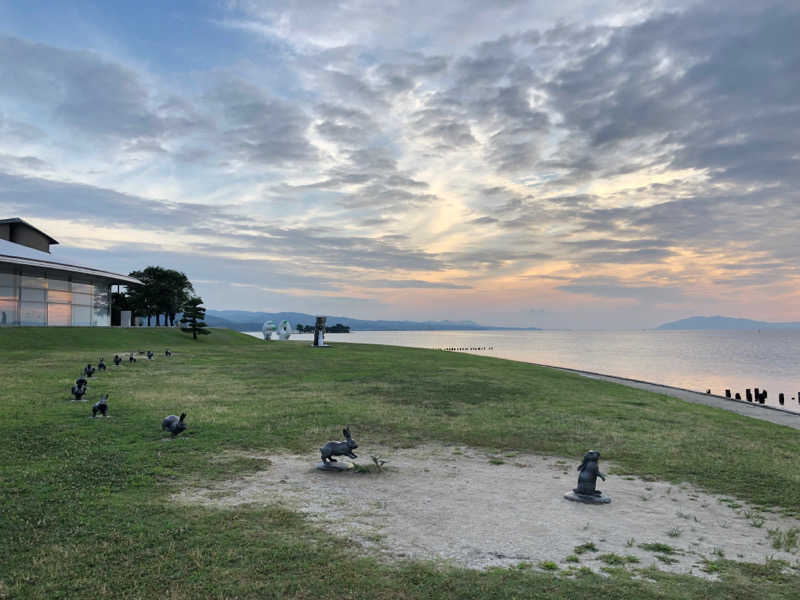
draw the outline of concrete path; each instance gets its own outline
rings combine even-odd
[[[671,396],[689,402],[701,404],[732,411],[745,416],[751,417],[794,428],[800,430],[800,414],[776,407],[750,403],[742,400],[729,399],[723,396],[702,393],[686,389],[644,381],[549,365],[539,365],[577,374],[590,378],[617,383],[635,388]]]

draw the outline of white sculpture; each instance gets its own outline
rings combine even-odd
[[[276,327],[273,321],[269,320],[263,324],[262,331],[263,336],[265,341],[270,341],[272,332],[276,330]]]
[[[279,340],[288,340],[291,334],[292,328],[290,322],[287,320],[282,320],[279,325],[277,330],[278,332]]]

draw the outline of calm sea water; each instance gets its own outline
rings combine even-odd
[[[349,342],[392,345],[433,349],[456,348],[469,353],[584,370],[665,384],[704,392],[708,389],[723,396],[726,388],[745,397],[745,388],[768,389],[767,405],[778,406],[778,392],[785,393],[785,408],[800,413],[800,370],[800,331],[461,331],[396,331],[386,332],[361,331],[348,334],[328,334],[325,341],[330,343]],[[313,340],[313,334],[293,334],[292,340]]]

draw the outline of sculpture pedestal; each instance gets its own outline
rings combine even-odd
[[[316,464],[316,469],[323,471],[328,471],[335,472],[346,471],[350,470],[354,468],[354,464],[347,462],[334,462],[332,463],[320,462]]]
[[[563,496],[568,500],[582,503],[593,504],[606,504],[611,502],[611,498],[602,494],[598,496],[590,495],[578,494],[573,491],[571,491]]]

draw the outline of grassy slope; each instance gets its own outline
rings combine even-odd
[[[442,440],[492,448],[533,451],[579,458],[588,447],[597,447],[623,471],[679,482],[688,481],[713,491],[800,514],[800,471],[794,466],[800,450],[798,431],[661,396],[529,365],[481,357],[403,348],[342,344],[328,350],[311,349],[306,343],[268,343],[223,329],[197,341],[174,330],[37,329],[1,329],[0,399],[0,597],[272,597],[553,597],[739,597],[793,597],[800,577],[779,575],[775,566],[724,566],[721,583],[653,573],[651,582],[631,579],[623,573],[609,579],[587,574],[568,579],[531,571],[499,570],[482,573],[407,563],[390,567],[347,553],[347,545],[313,529],[294,513],[256,507],[221,512],[172,506],[165,496],[187,479],[225,477],[264,467],[255,459],[218,460],[220,451],[232,449],[308,451],[310,462],[321,442],[337,436],[342,424],[349,424],[365,453],[371,444],[411,445],[425,440]],[[119,351],[156,350],[157,360],[114,368],[90,381],[89,403],[68,403],[68,389],[82,365]],[[174,443],[164,443],[159,428],[163,416],[187,411],[188,432]],[[101,392],[109,392],[112,419],[97,421],[85,418]],[[162,356],[166,346],[176,353],[170,360]]]

